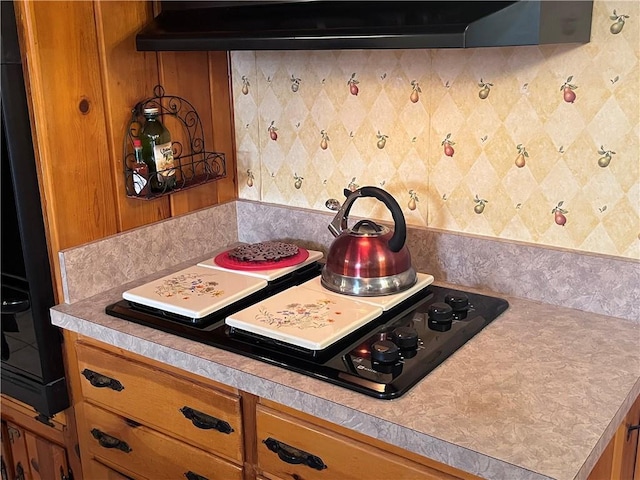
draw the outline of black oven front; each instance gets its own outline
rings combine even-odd
[[[67,408],[69,404],[62,354],[62,338],[59,329],[51,324],[49,309],[55,304],[55,300],[41,204],[20,53],[18,45],[13,2],[0,2],[2,10],[1,86],[2,140],[1,198],[2,202],[1,219],[1,350],[2,362],[1,381],[2,393],[30,405],[42,415],[49,417]]]

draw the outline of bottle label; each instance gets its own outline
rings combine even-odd
[[[147,184],[147,180],[139,173],[134,171],[133,176],[133,186],[136,194],[139,195],[143,192],[144,189]]]
[[[175,167],[171,142],[168,142],[164,144],[154,146],[154,156],[157,172],[166,177],[175,175]]]

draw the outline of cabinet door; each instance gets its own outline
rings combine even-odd
[[[2,480],[15,479],[15,473],[13,469],[13,459],[11,451],[11,446],[7,424],[4,420],[1,423],[1,442],[2,446],[1,455],[1,470]]]
[[[259,405],[257,409],[258,465],[264,476],[268,478],[303,478],[307,480],[325,479],[358,480],[365,478],[392,478],[396,480],[432,480],[453,479],[457,477],[423,466],[379,449],[342,436],[315,425],[308,424],[282,413]]]
[[[638,458],[640,455],[640,429],[629,430],[631,426],[640,426],[640,396],[635,402],[630,411],[627,415],[625,421],[619,430],[622,429],[624,436],[622,445],[621,460],[620,474],[619,478],[633,478],[636,480],[640,480],[640,468],[638,465]]]
[[[35,435],[26,430],[24,433],[32,476],[33,480],[45,480],[52,479],[67,480],[70,478],[66,450],[62,447]]]
[[[124,471],[129,471],[149,479],[169,478],[174,479],[187,478],[215,480],[242,480],[242,468],[204,451],[200,450],[145,426],[119,416],[85,402],[82,406],[84,415],[79,427],[85,430],[81,434],[87,439],[84,447],[93,458],[109,464],[123,467]]]
[[[32,477],[26,440],[25,430],[7,421],[7,428],[9,440],[11,446],[12,462],[13,460],[12,467],[16,479],[32,480]]]
[[[20,427],[11,423],[7,423],[6,430],[11,452],[6,456],[12,458],[11,465],[7,464],[7,475],[11,472],[11,478],[21,479],[42,480],[56,479],[61,480],[67,480],[71,478],[66,451],[63,447]],[[5,448],[3,439],[3,452]]]

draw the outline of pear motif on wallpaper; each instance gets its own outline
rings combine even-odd
[[[455,151],[453,147],[456,143],[451,140],[451,133],[448,133],[445,138],[441,143],[441,145],[445,148],[443,148],[445,156],[453,157]]]
[[[278,130],[276,126],[275,128],[274,121],[272,121],[269,126],[268,129],[269,136],[271,140],[276,141],[278,137],[277,130]]]
[[[347,187],[348,190],[352,192],[356,191],[356,190],[361,187],[356,183],[356,177],[353,177],[351,181],[349,183]]]
[[[610,26],[610,33],[615,34],[619,34],[622,30],[625,24],[625,19],[629,19],[629,15],[621,14],[619,16],[614,8],[612,15],[609,18],[615,22]]]
[[[423,92],[422,91],[420,87],[418,82],[416,80],[412,80],[411,82],[412,90],[410,96],[410,100],[413,104],[418,102],[420,97],[419,94]]]
[[[564,226],[567,221],[566,215],[568,211],[562,208],[564,201],[560,201],[552,210],[551,212],[554,216],[554,220],[557,225]]]
[[[575,85],[570,83],[573,79],[573,76],[569,76],[560,89],[563,93],[563,98],[565,102],[570,103],[574,103],[576,96],[575,89],[579,88]]]
[[[357,96],[359,92],[359,86],[358,88],[359,81],[354,77],[356,77],[356,73],[353,73],[347,83],[351,95]]]
[[[246,185],[249,187],[253,187],[255,178],[253,173],[251,169],[247,169],[247,178]]]
[[[326,150],[328,147],[329,138],[328,134],[325,130],[321,130],[320,135],[321,135],[320,146],[321,150]]]
[[[612,159],[612,155],[616,155],[616,151],[606,150],[602,145],[598,151],[598,152],[601,156],[598,160],[598,166],[604,168],[608,167]]]
[[[296,189],[300,189],[302,186],[302,182],[304,178],[294,173],[294,188]]]
[[[380,131],[379,130],[376,136],[377,140],[377,141],[376,145],[378,149],[384,149],[388,136],[380,133]]]
[[[493,85],[492,83],[484,82],[482,78],[481,78],[479,84],[478,82],[478,87],[480,87],[480,89],[478,93],[479,98],[484,100],[484,99],[488,98],[490,91],[490,87],[494,86]]]
[[[488,200],[479,198],[480,197],[476,194],[475,198],[474,199],[475,206],[474,207],[474,212],[477,214],[481,214],[485,211],[485,206],[488,202]]]
[[[515,160],[515,165],[519,168],[520,168],[524,167],[526,163],[525,159],[529,157],[529,155],[525,148],[522,144],[518,144],[516,147],[518,152],[517,156]]]
[[[291,89],[294,93],[298,92],[300,85],[301,80],[300,78],[296,78],[292,73],[291,78]]]
[[[241,91],[243,95],[247,95],[249,93],[249,89],[250,83],[247,77],[243,75],[241,78],[242,82],[242,86]]]
[[[419,199],[417,193],[412,189],[408,192],[410,197],[407,205],[408,209],[412,211],[416,209],[417,207],[417,202],[419,202]]]

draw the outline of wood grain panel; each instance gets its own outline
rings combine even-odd
[[[258,464],[257,449],[256,407],[260,398],[247,392],[241,392],[241,397],[243,417],[243,431],[245,456],[244,463],[244,480],[254,480],[256,477],[256,465]]]
[[[453,480],[461,477],[452,475],[418,464],[376,448],[369,444],[361,443],[349,438],[340,436],[330,430],[303,422],[296,418],[258,405],[257,411],[258,462],[261,473],[267,477],[271,474],[278,478],[302,478],[306,480],[334,478],[345,480],[358,480],[364,478],[388,478],[412,480]],[[275,440],[287,445],[284,457],[302,458],[304,453],[320,457],[325,467],[318,470],[297,461],[286,461],[266,446],[267,439]]]
[[[124,1],[42,1],[17,0],[16,5],[19,33],[23,50],[36,157],[51,261],[55,278],[57,299],[63,298],[58,251],[140,226],[237,198],[233,125],[227,52],[136,52],[134,35],[152,16],[157,3],[140,0]],[[207,150],[224,152],[227,160],[227,178],[151,201],[126,198],[123,177],[123,138],[134,104],[153,95],[153,88],[158,82],[164,85],[166,93],[181,96],[193,103],[202,121]]]
[[[85,1],[59,1],[33,2],[24,0],[17,3],[19,33],[26,63],[27,90],[30,94],[30,105],[36,160],[39,170],[52,263],[58,286],[58,298],[62,298],[59,265],[56,253],[60,250],[110,235],[117,231],[111,161],[108,151],[107,137],[95,24],[93,3]]]
[[[345,427],[277,403],[260,397],[259,403],[275,411],[281,412],[290,417],[297,419],[301,422],[312,424],[324,430],[330,431],[343,437],[351,439],[358,443],[365,444],[370,446],[392,454],[398,457],[403,457],[411,461],[452,476],[466,480],[481,480],[481,477],[472,474],[444,464],[431,459],[379,440],[365,435]]]
[[[128,476],[120,473],[114,470],[92,458],[84,462],[84,468],[87,473],[85,477],[86,480],[131,480],[135,475]],[[136,477],[140,479],[144,477]]]
[[[2,452],[1,455],[2,463],[5,469],[6,469],[7,477],[11,479],[15,478],[14,466],[8,429],[6,421],[3,420],[1,423],[1,433],[0,435]]]
[[[77,344],[78,368],[81,373],[86,369],[116,380],[121,384],[122,389],[102,388],[96,387],[86,378],[82,383],[82,389],[85,399],[132,419],[137,420],[167,433],[195,446],[223,456],[238,463],[243,462],[243,436],[240,401],[238,397],[214,390],[202,385],[134,361],[127,357],[121,357],[81,344]],[[226,422],[233,432],[221,432],[214,428],[203,428],[190,420],[183,412],[188,408],[215,419]]]
[[[62,445],[65,443],[64,434],[66,423],[60,423],[61,420],[66,422],[67,412],[62,412],[49,419],[50,426],[36,420],[37,412],[31,407],[16,401],[10,397],[3,394],[1,398],[2,406],[2,419],[25,428],[31,431],[35,434],[55,443]]]
[[[186,472],[193,472],[191,476],[195,479],[199,475],[212,480],[242,480],[242,467],[225,461],[220,458],[188,445],[145,426],[115,415],[88,403],[83,404],[85,424],[81,427],[100,436],[108,435],[112,440],[126,443],[123,449],[103,447],[97,438],[91,438],[86,450],[97,459],[103,459],[112,464],[121,466],[128,470],[152,479],[165,479],[191,478]]]
[[[104,88],[105,108],[109,154],[112,160],[111,167],[115,188],[115,195],[119,231],[124,231],[170,217],[170,206],[168,197],[147,201],[127,198],[123,174],[123,143],[129,124],[132,108],[140,101],[153,95],[153,89],[159,82],[157,63],[157,56],[155,52],[137,52],[135,45],[135,35],[143,26],[153,18],[151,3],[139,1],[118,1],[96,2],[96,23]]]
[[[62,475],[68,475],[69,469],[67,461],[65,449],[27,431],[25,431],[25,439],[27,447],[33,480],[45,480],[58,478],[62,478]]]
[[[208,52],[209,60],[210,95],[213,130],[213,147],[215,151],[222,152],[226,155],[227,174],[226,178],[218,181],[218,201],[223,202],[237,198],[237,183],[233,112],[233,107],[231,95],[230,70],[228,52],[216,52]]]
[[[17,478],[23,471],[24,476],[30,479],[32,478],[31,469],[25,436],[26,430],[15,424],[7,422],[7,429],[12,452],[13,470],[16,474]]]

